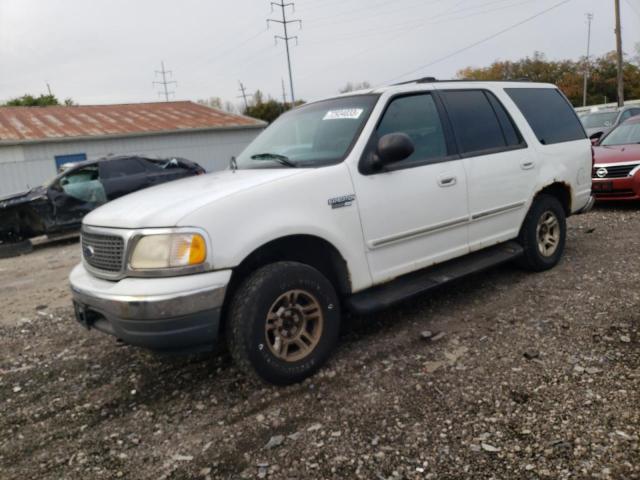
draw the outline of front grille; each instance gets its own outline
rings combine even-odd
[[[596,173],[600,167],[597,164],[594,168],[592,174],[592,178],[623,178],[628,176],[631,171],[640,164],[628,164],[626,165],[614,165],[606,166],[607,173],[605,177],[600,177],[596,175]]]
[[[122,271],[124,252],[124,239],[118,236],[90,233],[82,231],[81,236],[83,259],[93,268],[110,272],[118,272]]]

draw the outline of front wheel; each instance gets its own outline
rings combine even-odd
[[[552,268],[559,262],[564,250],[566,238],[566,216],[563,206],[556,197],[546,194],[540,194],[535,199],[524,221],[519,237],[519,241],[523,247],[524,253],[519,262],[521,266],[534,271],[542,271]]]
[[[231,354],[237,366],[249,374],[255,374],[266,382],[282,385],[298,382],[311,375],[326,361],[337,341],[340,327],[340,312],[337,295],[331,283],[317,270],[307,265],[295,262],[277,262],[258,269],[245,279],[233,296],[229,312],[227,328],[227,340]]]

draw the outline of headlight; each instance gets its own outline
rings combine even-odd
[[[195,266],[205,262],[207,255],[207,249],[205,239],[199,233],[172,233],[168,234],[153,234],[142,236],[136,243],[130,258],[130,267],[134,270],[144,270]]]

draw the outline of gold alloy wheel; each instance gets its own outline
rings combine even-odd
[[[561,230],[559,221],[555,214],[551,211],[545,211],[540,218],[536,230],[536,235],[539,252],[546,257],[552,256],[557,250],[560,240]]]
[[[266,342],[270,350],[277,358],[289,362],[295,362],[304,358],[312,352],[317,345],[322,335],[324,320],[322,309],[317,299],[309,293],[303,290],[290,290],[279,296],[269,309],[265,324],[265,332]]]

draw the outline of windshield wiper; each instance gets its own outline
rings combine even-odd
[[[272,160],[276,161],[281,164],[291,167],[296,167],[297,165],[293,162],[286,156],[274,153],[261,153],[259,154],[255,154],[250,157],[253,160]]]

